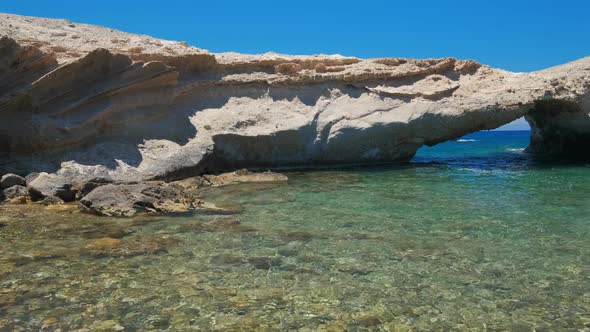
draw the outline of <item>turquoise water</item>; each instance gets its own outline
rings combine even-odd
[[[239,212],[233,215],[186,215],[179,217],[140,217],[132,219],[112,219],[93,217],[68,210],[50,211],[36,207],[6,206],[0,208],[0,330],[112,330],[321,331],[574,331],[590,330],[590,166],[583,164],[562,164],[537,161],[523,152],[528,142],[528,132],[482,132],[420,151],[411,164],[398,167],[360,168],[289,173],[289,184],[240,185],[210,190],[204,194],[211,201],[237,206]]]

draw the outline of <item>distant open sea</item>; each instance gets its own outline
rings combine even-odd
[[[482,131],[470,134],[454,141],[445,142],[432,147],[424,147],[420,149],[413,161],[416,163],[433,162],[440,162],[456,164],[461,163],[470,163],[479,161],[491,165],[504,161],[514,161],[513,166],[520,167],[528,163],[529,159],[523,152],[529,143],[530,131]]]
[[[409,165],[289,173],[289,184],[247,184],[212,190],[204,196],[209,200],[238,208],[235,215],[200,215],[126,220],[44,211],[40,213],[11,210],[1,211],[4,218],[22,218],[0,231],[0,262],[12,269],[0,279],[0,321],[9,329],[38,330],[45,325],[70,330],[85,327],[96,330],[308,331],[576,331],[590,328],[590,169],[589,165],[540,162],[523,152],[529,141],[528,131],[504,132],[490,131],[473,134],[451,142],[421,149]],[[93,238],[120,236],[125,243],[142,244],[133,254],[78,255]],[[166,250],[146,250],[166,243]]]

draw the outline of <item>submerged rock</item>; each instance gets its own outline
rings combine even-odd
[[[124,331],[125,329],[118,321],[114,320],[105,320],[101,321],[94,321],[89,327],[91,331],[103,332],[120,331]]]
[[[358,318],[354,320],[354,325],[368,328],[375,327],[381,325],[382,323],[379,317],[375,316],[371,316],[370,315],[366,316],[363,316]]]
[[[91,224],[86,227],[82,228],[77,228],[69,232],[70,234],[74,234],[86,239],[95,239],[108,238],[121,239],[126,237],[134,233],[133,229],[121,224],[121,222],[116,222],[108,221],[103,223],[95,223]]]
[[[313,239],[314,235],[308,232],[304,231],[289,231],[280,235],[282,239],[288,242],[295,241],[309,241]]]
[[[241,183],[254,183],[277,182],[284,182],[288,181],[288,177],[286,175],[269,171],[265,172],[252,172],[246,169],[242,169],[234,172],[225,173],[218,175],[204,175],[203,178],[208,185],[216,187],[224,186]]]
[[[193,231],[202,232],[221,232],[244,233],[255,233],[259,231],[254,227],[242,224],[240,220],[233,217],[222,217],[220,218],[216,218],[212,221],[206,222],[202,222],[200,221],[183,224],[179,229],[183,232],[189,232]]]
[[[0,277],[3,277],[10,274],[11,273],[16,269],[16,265],[14,262],[6,261],[0,261]]]
[[[119,239],[115,238],[111,238],[105,237],[107,238],[101,238],[91,241],[86,245],[84,249],[93,252],[99,252],[110,251],[118,249],[123,245],[123,241]]]
[[[216,175],[207,175],[192,177],[172,182],[174,184],[186,189],[191,190],[208,187],[221,187],[235,184],[248,183],[279,183],[288,181],[288,177],[286,175],[270,171],[262,172],[253,172],[246,169],[242,169],[237,171],[224,173]]]
[[[270,257],[262,256],[260,257],[251,257],[247,258],[247,261],[255,267],[255,268],[267,270],[273,267],[277,267],[283,264],[283,260],[279,257]]]
[[[15,291],[0,289],[0,308],[2,308],[14,305],[17,302],[19,294]]]
[[[167,252],[168,249],[179,244],[180,240],[172,237],[160,236],[145,236],[126,240],[106,237],[90,240],[82,249],[82,254],[97,257],[111,256],[116,257],[124,257],[151,254],[155,254]]]

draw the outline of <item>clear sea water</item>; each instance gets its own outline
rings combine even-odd
[[[131,219],[108,219],[81,214],[65,207],[59,211],[29,206],[0,206],[0,331],[58,330],[103,331],[443,331],[590,331],[590,165],[539,162],[522,151],[528,145],[528,132],[480,132],[455,141],[421,149],[410,165],[288,173],[288,184],[248,184],[212,190],[204,194],[208,200],[236,208],[235,215],[186,215],[178,217],[138,217]]]

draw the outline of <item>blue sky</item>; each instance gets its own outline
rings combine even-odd
[[[269,51],[293,54],[334,53],[363,57],[409,57],[413,58],[452,57],[474,59],[485,64],[514,71],[532,71],[556,65],[590,55],[590,0],[482,1],[470,0],[424,1],[313,1],[305,0],[282,2],[277,0],[225,1],[202,1],[174,0],[160,1],[104,0],[100,1],[60,0],[0,0],[0,12],[68,19],[77,22],[102,25],[130,32],[148,34],[161,38],[186,41],[193,45],[215,52],[234,51],[245,53],[263,53]]]

